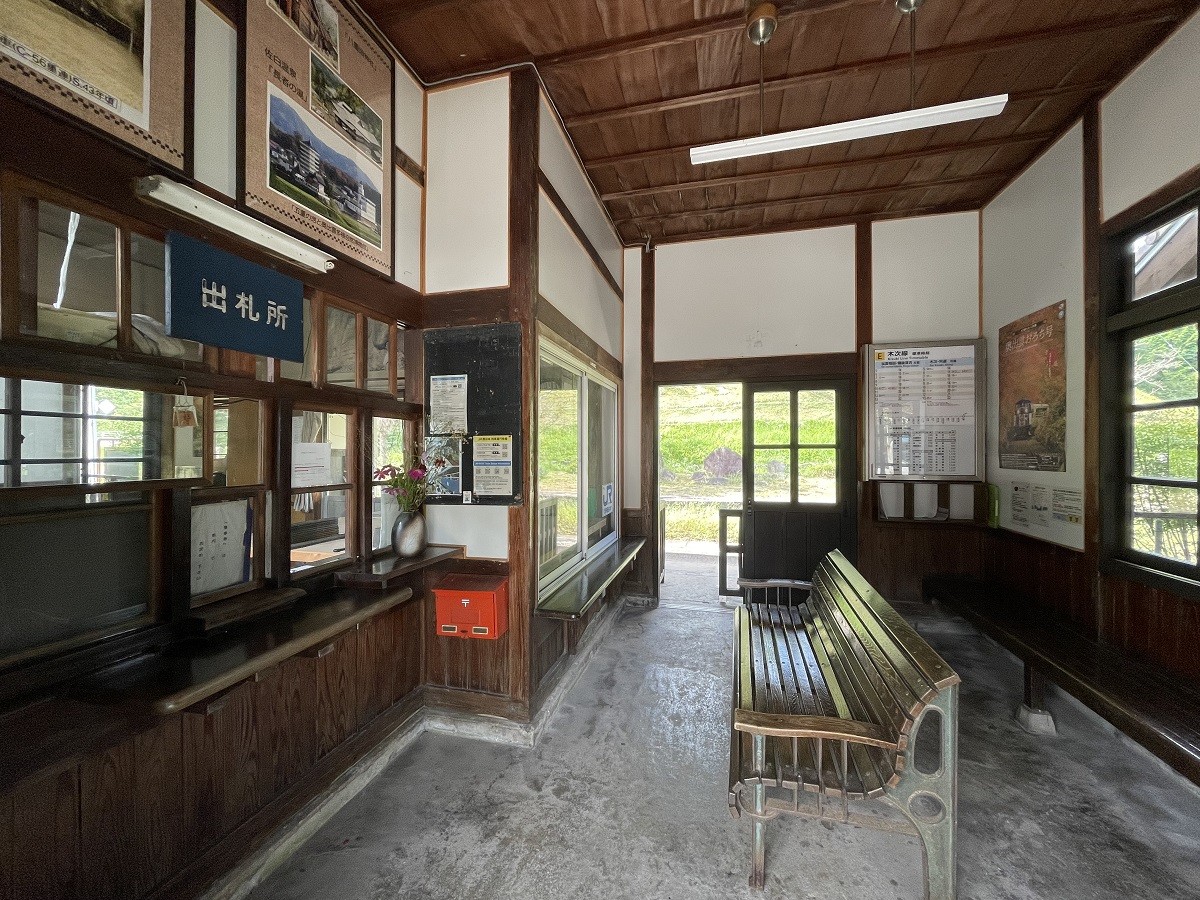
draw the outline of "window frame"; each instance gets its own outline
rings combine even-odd
[[[1200,276],[1134,300],[1135,275],[1130,248],[1134,240],[1200,207],[1200,191],[1191,192],[1135,224],[1103,236],[1100,251],[1100,391],[1098,415],[1100,430],[1100,465],[1098,483],[1100,506],[1100,570],[1200,601],[1200,549],[1193,564],[1130,548],[1129,536],[1133,520],[1133,485],[1172,482],[1176,480],[1134,475],[1134,414],[1148,405],[1134,406],[1130,381],[1133,344],[1136,340],[1190,323],[1200,327]],[[1200,459],[1194,478],[1177,486],[1200,491]],[[1200,417],[1200,380],[1196,398],[1180,405],[1195,408]]]
[[[537,382],[540,386],[543,362],[548,357],[553,363],[579,376],[581,380],[579,415],[578,474],[576,501],[579,550],[545,575],[541,575],[540,541],[535,540],[539,598],[555,590],[596,557],[619,541],[621,533],[620,511],[622,506],[620,431],[621,417],[621,383],[601,373],[596,367],[542,334],[538,339]],[[613,414],[614,439],[613,443],[614,501],[613,513],[615,520],[613,531],[592,547],[588,547],[586,507],[589,487],[591,449],[588,444],[588,426],[590,382],[595,382],[613,391],[616,398]],[[540,507],[540,475],[534,479],[535,508]],[[539,420],[534,416],[535,446],[540,446]]]
[[[291,471],[280,473],[288,488],[282,500],[285,510],[290,510],[296,494],[323,494],[345,490],[347,497],[345,536],[345,556],[311,564],[302,564],[299,569],[291,562],[291,524],[288,529],[288,581],[294,582],[356,564],[363,558],[360,550],[359,520],[362,500],[360,465],[360,416],[365,414],[362,408],[304,401],[293,405],[286,420],[288,441],[293,444],[291,437],[291,422],[298,415],[308,412],[330,415],[344,415],[346,419],[346,473],[347,481],[297,489],[291,486]]]

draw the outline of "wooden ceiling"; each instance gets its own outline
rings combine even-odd
[[[705,166],[690,164],[688,147],[759,134],[758,54],[744,35],[746,2],[736,0],[359,0],[426,82],[524,62],[535,63],[625,244],[656,243],[978,208],[992,198],[1073,123],[1091,99],[1108,91],[1200,6],[1197,0],[927,0],[917,16],[917,105],[924,106],[1009,92],[1010,106],[997,118]],[[781,22],[765,53],[765,132],[771,133],[898,111],[909,105],[908,22],[891,0],[787,0],[778,4]]]

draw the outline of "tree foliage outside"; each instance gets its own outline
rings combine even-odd
[[[1196,403],[1198,383],[1197,354],[1197,325],[1189,324],[1139,338],[1132,344],[1132,476],[1176,480],[1185,486],[1133,485],[1130,542],[1133,549],[1185,562],[1196,562],[1198,540],[1197,517],[1198,409]],[[1153,409],[1138,408],[1182,401],[1185,405]]]

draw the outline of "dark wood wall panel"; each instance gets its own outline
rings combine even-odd
[[[981,529],[951,525],[915,525],[896,523],[877,523],[864,517],[860,522],[858,567],[866,579],[890,602],[910,602],[922,600],[922,579],[929,574],[962,574],[977,575],[982,572],[984,534]]]
[[[536,691],[547,675],[567,650],[562,621],[535,617],[532,624],[531,637],[533,673],[533,683]]]
[[[205,705],[185,712],[183,716],[183,772],[184,794],[182,808],[184,821],[188,823],[186,847],[189,856],[196,855],[250,816],[260,805],[258,728],[255,713],[253,683],[244,683]]]
[[[335,639],[332,650],[317,659],[317,738],[318,756],[324,756],[341,743],[359,727],[356,682],[358,677],[357,668],[358,631],[351,631]]]
[[[79,830],[79,784],[77,768],[29,780],[18,787],[12,795],[12,885],[14,897],[56,900],[76,897],[80,883]]]
[[[293,658],[282,663],[257,682],[255,704],[258,718],[260,759],[263,780],[261,794],[265,800],[272,799],[300,779],[315,763],[318,757],[316,729],[317,703],[316,661],[306,658]]]
[[[1091,597],[1091,580],[1088,575],[1084,553],[1001,529],[987,531],[986,553],[983,574],[1032,598],[1059,617],[1070,621],[1090,634],[1096,634],[1096,612]]]
[[[79,768],[81,859],[90,874],[83,895],[98,898],[129,898],[147,893],[183,865],[184,821],[180,814],[183,792],[182,717],[173,718],[110,750],[86,758]]]
[[[1100,622],[1102,637],[1117,646],[1147,658],[1181,675],[1200,681],[1200,604],[1165,591],[1120,578],[1102,577]]]

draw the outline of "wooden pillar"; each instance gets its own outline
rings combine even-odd
[[[655,334],[655,251],[648,243],[641,255],[641,513],[648,545],[639,556],[646,561],[641,569],[647,580],[647,594],[657,600],[659,593],[659,573],[662,567],[660,555],[660,524],[658,514],[658,398],[654,372]]]

